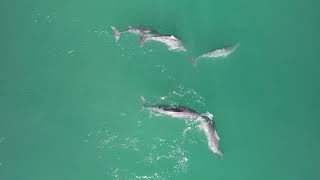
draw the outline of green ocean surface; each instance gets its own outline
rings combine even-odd
[[[320,178],[320,117],[320,85],[319,81],[320,73],[320,26],[319,1],[280,0],[260,1],[249,0],[233,1],[201,0],[197,1],[147,0],[97,0],[89,1],[79,0],[47,1],[33,0],[27,1],[1,0],[0,8],[0,180],[7,180],[128,180],[134,179],[179,180],[234,180],[315,180]],[[140,109],[139,97],[143,95],[149,103],[179,103],[203,113],[212,112],[221,140],[220,145],[225,157],[219,158],[209,150],[205,136],[196,123],[163,116],[156,116]],[[150,27],[163,34],[171,34],[181,38],[188,52],[171,52],[163,44],[151,42],[140,48],[138,35],[122,34],[119,42],[115,42],[110,26],[125,30],[129,25]],[[239,48],[227,58],[201,60],[195,67],[189,59],[219,47],[240,43]]]

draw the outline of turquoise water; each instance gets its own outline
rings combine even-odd
[[[309,0],[305,1],[211,1],[207,0],[195,1],[123,1],[36,1],[22,2],[5,0],[0,2],[1,25],[0,38],[0,179],[8,180],[73,179],[271,179],[318,179],[320,163],[319,99],[319,54],[320,28],[318,8],[319,2]],[[139,98],[142,94],[151,103],[180,103],[201,112],[211,112],[216,122],[224,157],[220,159],[209,150],[205,137],[196,124],[168,117],[150,115],[147,111],[140,112]],[[145,25],[165,34],[172,34],[182,39],[189,52],[170,52],[163,44],[149,43],[140,49],[138,36],[126,34],[115,44],[110,25],[123,29],[130,25]],[[200,61],[195,68],[190,62],[190,58],[201,54],[209,50],[240,42],[240,46],[235,53],[224,59]]]

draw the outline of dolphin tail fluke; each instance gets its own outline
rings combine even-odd
[[[112,32],[113,30],[114,37],[116,42],[118,42],[120,38],[121,32],[118,30],[113,26],[111,26]]]
[[[145,98],[142,96],[140,96],[140,101],[141,111],[143,111],[145,107]]]

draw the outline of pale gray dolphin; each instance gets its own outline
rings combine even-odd
[[[182,43],[182,41],[176,37],[172,35],[161,35],[157,36],[151,36],[146,38],[146,42],[151,41],[156,41],[164,44],[167,45],[169,50],[178,51],[186,51],[186,49]]]
[[[186,119],[191,119],[195,120],[199,118],[201,116],[196,111],[191,109],[184,106],[176,105],[167,105],[163,104],[151,105],[147,105],[143,96],[141,96],[141,103],[142,109],[147,109],[153,112],[157,113],[161,115],[171,116],[172,117]]]
[[[147,37],[156,36],[155,32],[150,29],[143,27],[133,27],[129,26],[128,29],[120,31],[116,27],[112,26],[111,27],[111,28],[113,32],[115,39],[116,42],[118,42],[120,38],[121,34],[122,33],[126,33],[126,32],[138,35],[140,36],[140,45],[143,46]]]
[[[193,59],[193,63],[196,64],[198,60],[205,58],[215,58],[226,57],[230,55],[232,53],[238,48],[240,44],[238,42],[237,44],[232,46],[221,48],[215,49],[206,53],[203,54]]]
[[[188,119],[197,121],[199,124],[200,129],[203,130],[207,138],[209,149],[214,153],[221,157],[223,156],[223,154],[220,149],[219,147],[219,143],[218,143],[220,139],[215,128],[215,126],[214,122],[210,113],[202,114],[199,113],[194,110],[184,106],[176,105],[166,105],[162,104],[152,105],[147,105],[143,96],[141,96],[141,105],[142,109],[147,109],[151,111],[159,114],[173,117],[183,119]]]
[[[113,26],[111,26],[115,39],[116,42],[119,41],[121,34],[127,32],[141,36],[140,37],[140,44],[141,48],[146,42],[152,41],[156,41],[164,44],[167,45],[169,50],[178,51],[186,51],[186,49],[183,45],[180,39],[172,35],[161,35],[154,30],[149,29],[144,27],[133,27],[129,26],[129,28],[125,30],[121,31],[120,31],[116,28]]]
[[[211,115],[204,115],[200,116],[204,119],[206,120],[204,121],[200,121],[200,125],[199,126],[204,132],[207,138],[208,144],[209,147],[212,152],[220,156],[221,158],[223,155],[223,154],[219,147],[219,141],[220,139],[218,135],[216,130],[214,121],[211,119],[213,118],[209,116]]]

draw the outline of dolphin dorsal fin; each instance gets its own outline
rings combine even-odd
[[[217,137],[218,140],[220,140],[220,137],[218,135],[216,129],[214,132],[216,137]]]

